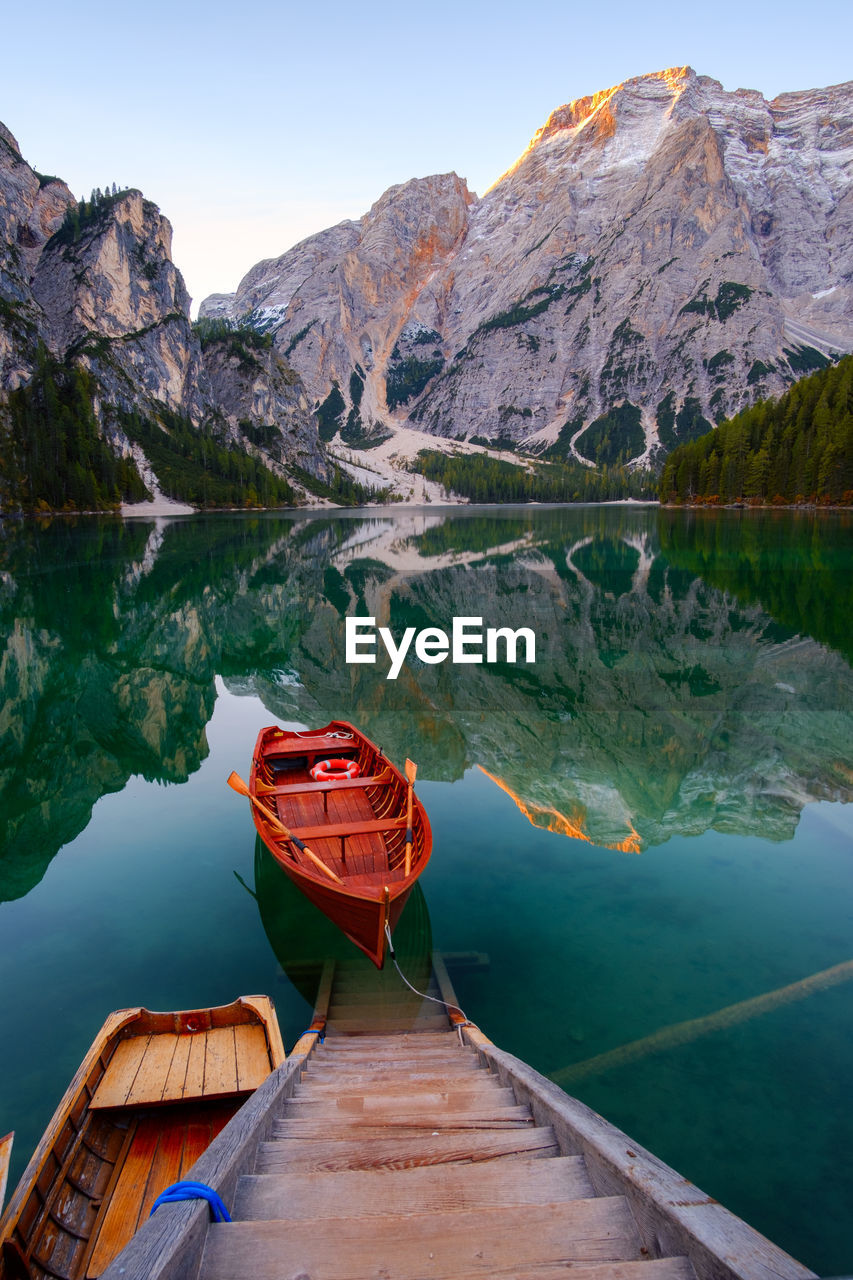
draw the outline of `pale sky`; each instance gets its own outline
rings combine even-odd
[[[454,170],[480,195],[512,164],[553,109],[566,102],[648,72],[686,63],[733,89],[756,88],[769,97],[791,90],[821,87],[853,78],[853,7],[848,0],[717,1],[708,3],[619,0],[579,7],[550,0],[456,0],[299,3],[151,0],[144,6],[115,5],[115,0],[45,0],[37,6],[7,5],[4,12],[0,118],[17,138],[25,158],[42,172],[63,177],[78,197],[104,185],[135,186],[158,205],[174,226],[173,256],[197,305],[209,292],[231,292],[256,260],[281,254],[307,235],[366,212],[387,187],[409,179]]]

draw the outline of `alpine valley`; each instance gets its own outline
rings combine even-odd
[[[174,416],[299,481],[328,481],[330,455],[363,482],[374,474],[401,497],[414,496],[413,477],[405,468],[420,448],[497,448],[576,463],[659,468],[668,452],[761,398],[780,395],[795,380],[853,350],[853,83],[765,99],[755,90],[730,91],[685,66],[647,75],[556,109],[518,161],[479,199],[455,173],[412,180],[385,192],[364,217],[326,230],[250,270],[234,294],[213,294],[200,305],[201,332],[189,325],[189,297],[169,254],[169,224],[139,192],[112,193],[90,208],[76,205],[66,186],[26,166],[10,134],[0,133],[0,210],[5,238],[0,286],[0,388],[6,400],[37,373],[39,349],[93,379],[95,416],[117,452],[132,453],[149,490],[160,476],[148,433],[127,430],[128,414],[172,431]],[[420,478],[421,496],[443,496]]]

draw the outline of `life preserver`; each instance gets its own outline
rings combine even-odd
[[[313,780],[323,782],[352,779],[358,778],[360,771],[357,761],[343,758],[334,758],[320,761],[311,768],[310,773]]]

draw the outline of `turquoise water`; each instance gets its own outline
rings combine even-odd
[[[396,760],[413,757],[436,841],[422,884],[434,945],[446,952],[482,952],[488,963],[452,973],[463,1008],[501,1046],[529,1060],[823,1275],[853,1268],[850,1078],[853,1071],[853,981],[840,981],[731,1024],[711,1018],[680,1043],[646,1044],[647,1037],[853,961],[853,720],[851,524],[844,516],[584,508],[366,512],[125,523],[97,520],[3,527],[0,543],[3,713],[0,722],[0,983],[5,1041],[0,1061],[0,1132],[16,1129],[14,1178],[21,1170],[74,1069],[108,1011],[122,1006],[193,1007],[260,990],[274,996],[287,1045],[308,1025],[310,993],[295,975],[305,949],[329,946],[262,871],[248,809],[223,783],[232,768],[246,775],[259,726],[354,720]],[[409,662],[393,683],[384,665],[346,665],[344,615],[371,615],[397,633],[474,614],[490,625],[534,628],[537,664],[457,667]],[[632,1053],[578,1067],[638,1041]]]

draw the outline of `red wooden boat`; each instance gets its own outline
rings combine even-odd
[[[392,932],[411,890],[430,858],[432,838],[429,820],[413,789],[416,767],[407,760],[405,777],[369,740],[349,723],[335,720],[324,728],[299,732],[269,726],[260,732],[255,748],[249,792],[257,831],[278,863],[300,890],[381,969],[386,955],[386,922]]]

